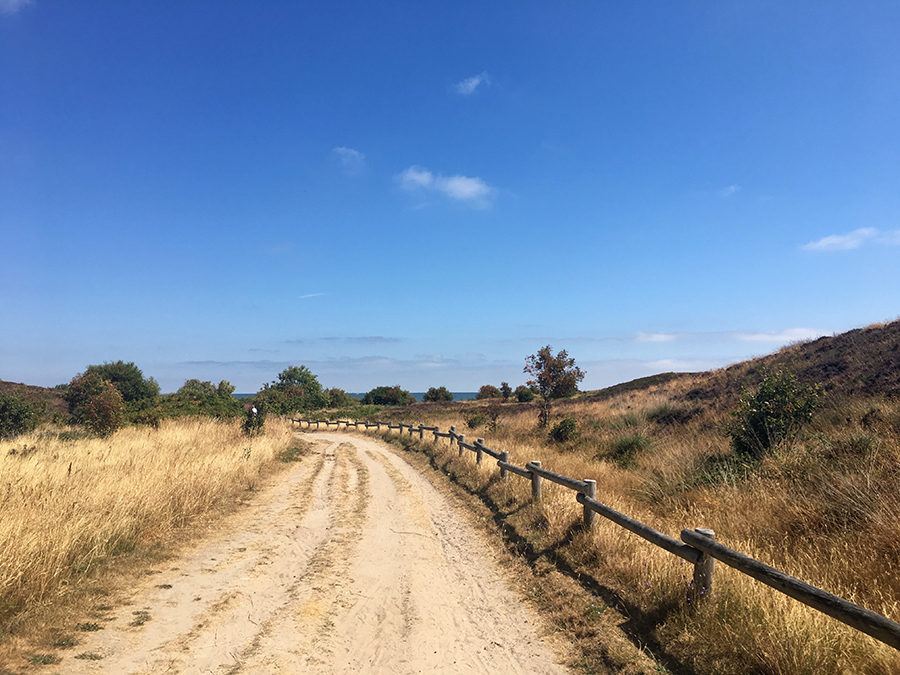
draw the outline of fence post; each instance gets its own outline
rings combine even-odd
[[[436,443],[439,437],[440,427],[436,425],[433,431],[434,437],[433,442],[435,442]]]
[[[483,457],[483,453],[482,446],[484,442],[484,438],[479,438],[476,442],[476,464],[481,464]]]
[[[542,501],[541,486],[542,477],[532,470],[532,499],[534,502],[538,502]],[[538,468],[542,466],[540,461],[532,461],[531,464]]]
[[[456,429],[455,425],[451,425],[450,430],[450,434],[449,439],[448,439],[451,445],[453,444],[455,439]]]
[[[583,514],[584,524],[586,528],[591,529],[594,527],[596,520],[596,513],[585,504],[583,507]],[[584,494],[591,499],[596,499],[596,480],[589,479],[585,479],[586,487]]]
[[[500,473],[501,479],[508,480],[509,473],[507,468],[501,466]],[[503,451],[499,454],[501,454],[501,461],[505,463],[509,463],[509,451]]]
[[[465,434],[463,434],[458,436],[459,456],[462,457],[465,449],[461,444],[465,442]]]
[[[712,597],[712,593],[714,577],[715,558],[705,553],[701,553],[699,560],[695,563],[694,568],[692,586],[694,590],[694,598],[695,602],[702,602]],[[712,529],[700,528],[696,528],[694,531],[715,541],[715,533]]]
[[[421,441],[424,437],[424,425],[420,423],[419,426],[419,431],[420,439]]]

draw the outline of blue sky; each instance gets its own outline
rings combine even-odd
[[[254,392],[289,365],[307,365],[325,386],[361,392],[385,383],[420,392],[434,385],[467,392],[487,383],[522,384],[525,357],[547,344],[567,351],[587,373],[581,388],[592,389],[667,370],[706,370],[774,351],[784,344],[900,317],[900,2],[209,2],[0,0],[0,379],[51,386],[103,361],[131,360],[171,392],[189,378],[232,381],[239,391]]]

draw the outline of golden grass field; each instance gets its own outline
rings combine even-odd
[[[186,525],[202,524],[232,510],[242,495],[255,488],[262,475],[271,470],[292,439],[289,424],[270,418],[265,435],[249,438],[241,433],[239,422],[221,422],[205,417],[163,422],[158,429],[128,426],[105,438],[89,437],[77,431],[46,426],[15,439],[0,441],[0,617],[0,641],[32,624],[41,612],[73,600],[106,571],[109,561],[132,553],[138,555],[170,540],[174,531]]]

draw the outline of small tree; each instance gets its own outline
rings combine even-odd
[[[500,391],[504,403],[511,397],[512,393],[512,389],[508,382],[501,382]]]
[[[432,387],[424,394],[423,399],[424,402],[452,402],[454,399],[453,394],[444,386],[436,388]]]
[[[761,459],[767,452],[793,440],[804,424],[810,421],[819,405],[819,399],[823,394],[821,385],[807,386],[800,385],[794,375],[778,371],[764,376],[756,394],[744,392],[737,410],[732,413],[734,421],[727,426],[735,452],[742,456],[757,460]]]
[[[35,429],[38,423],[38,417],[32,406],[25,398],[12,394],[1,394],[0,399],[0,438],[12,438],[20,434],[29,432]]]
[[[476,396],[476,400],[481,400],[499,398],[502,396],[501,391],[496,387],[490,384],[481,386]]]
[[[552,401],[556,399],[572,396],[578,391],[577,385],[584,377],[585,373],[575,365],[574,359],[569,357],[566,351],[562,350],[554,358],[550,345],[539,350],[535,355],[527,356],[524,372],[532,376],[527,385],[537,387],[542,399],[540,403],[539,418],[539,428],[544,428],[549,424]]]

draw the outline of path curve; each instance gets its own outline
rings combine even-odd
[[[491,562],[493,558],[476,533],[422,475],[381,443],[347,434],[303,434],[315,448],[293,471],[282,475],[234,524],[135,589],[129,605],[115,608],[105,619],[103,631],[81,633],[80,660],[67,655],[56,669],[61,674],[106,673],[138,674],[349,673],[429,673],[566,674],[538,635],[533,614],[518,602]]]

